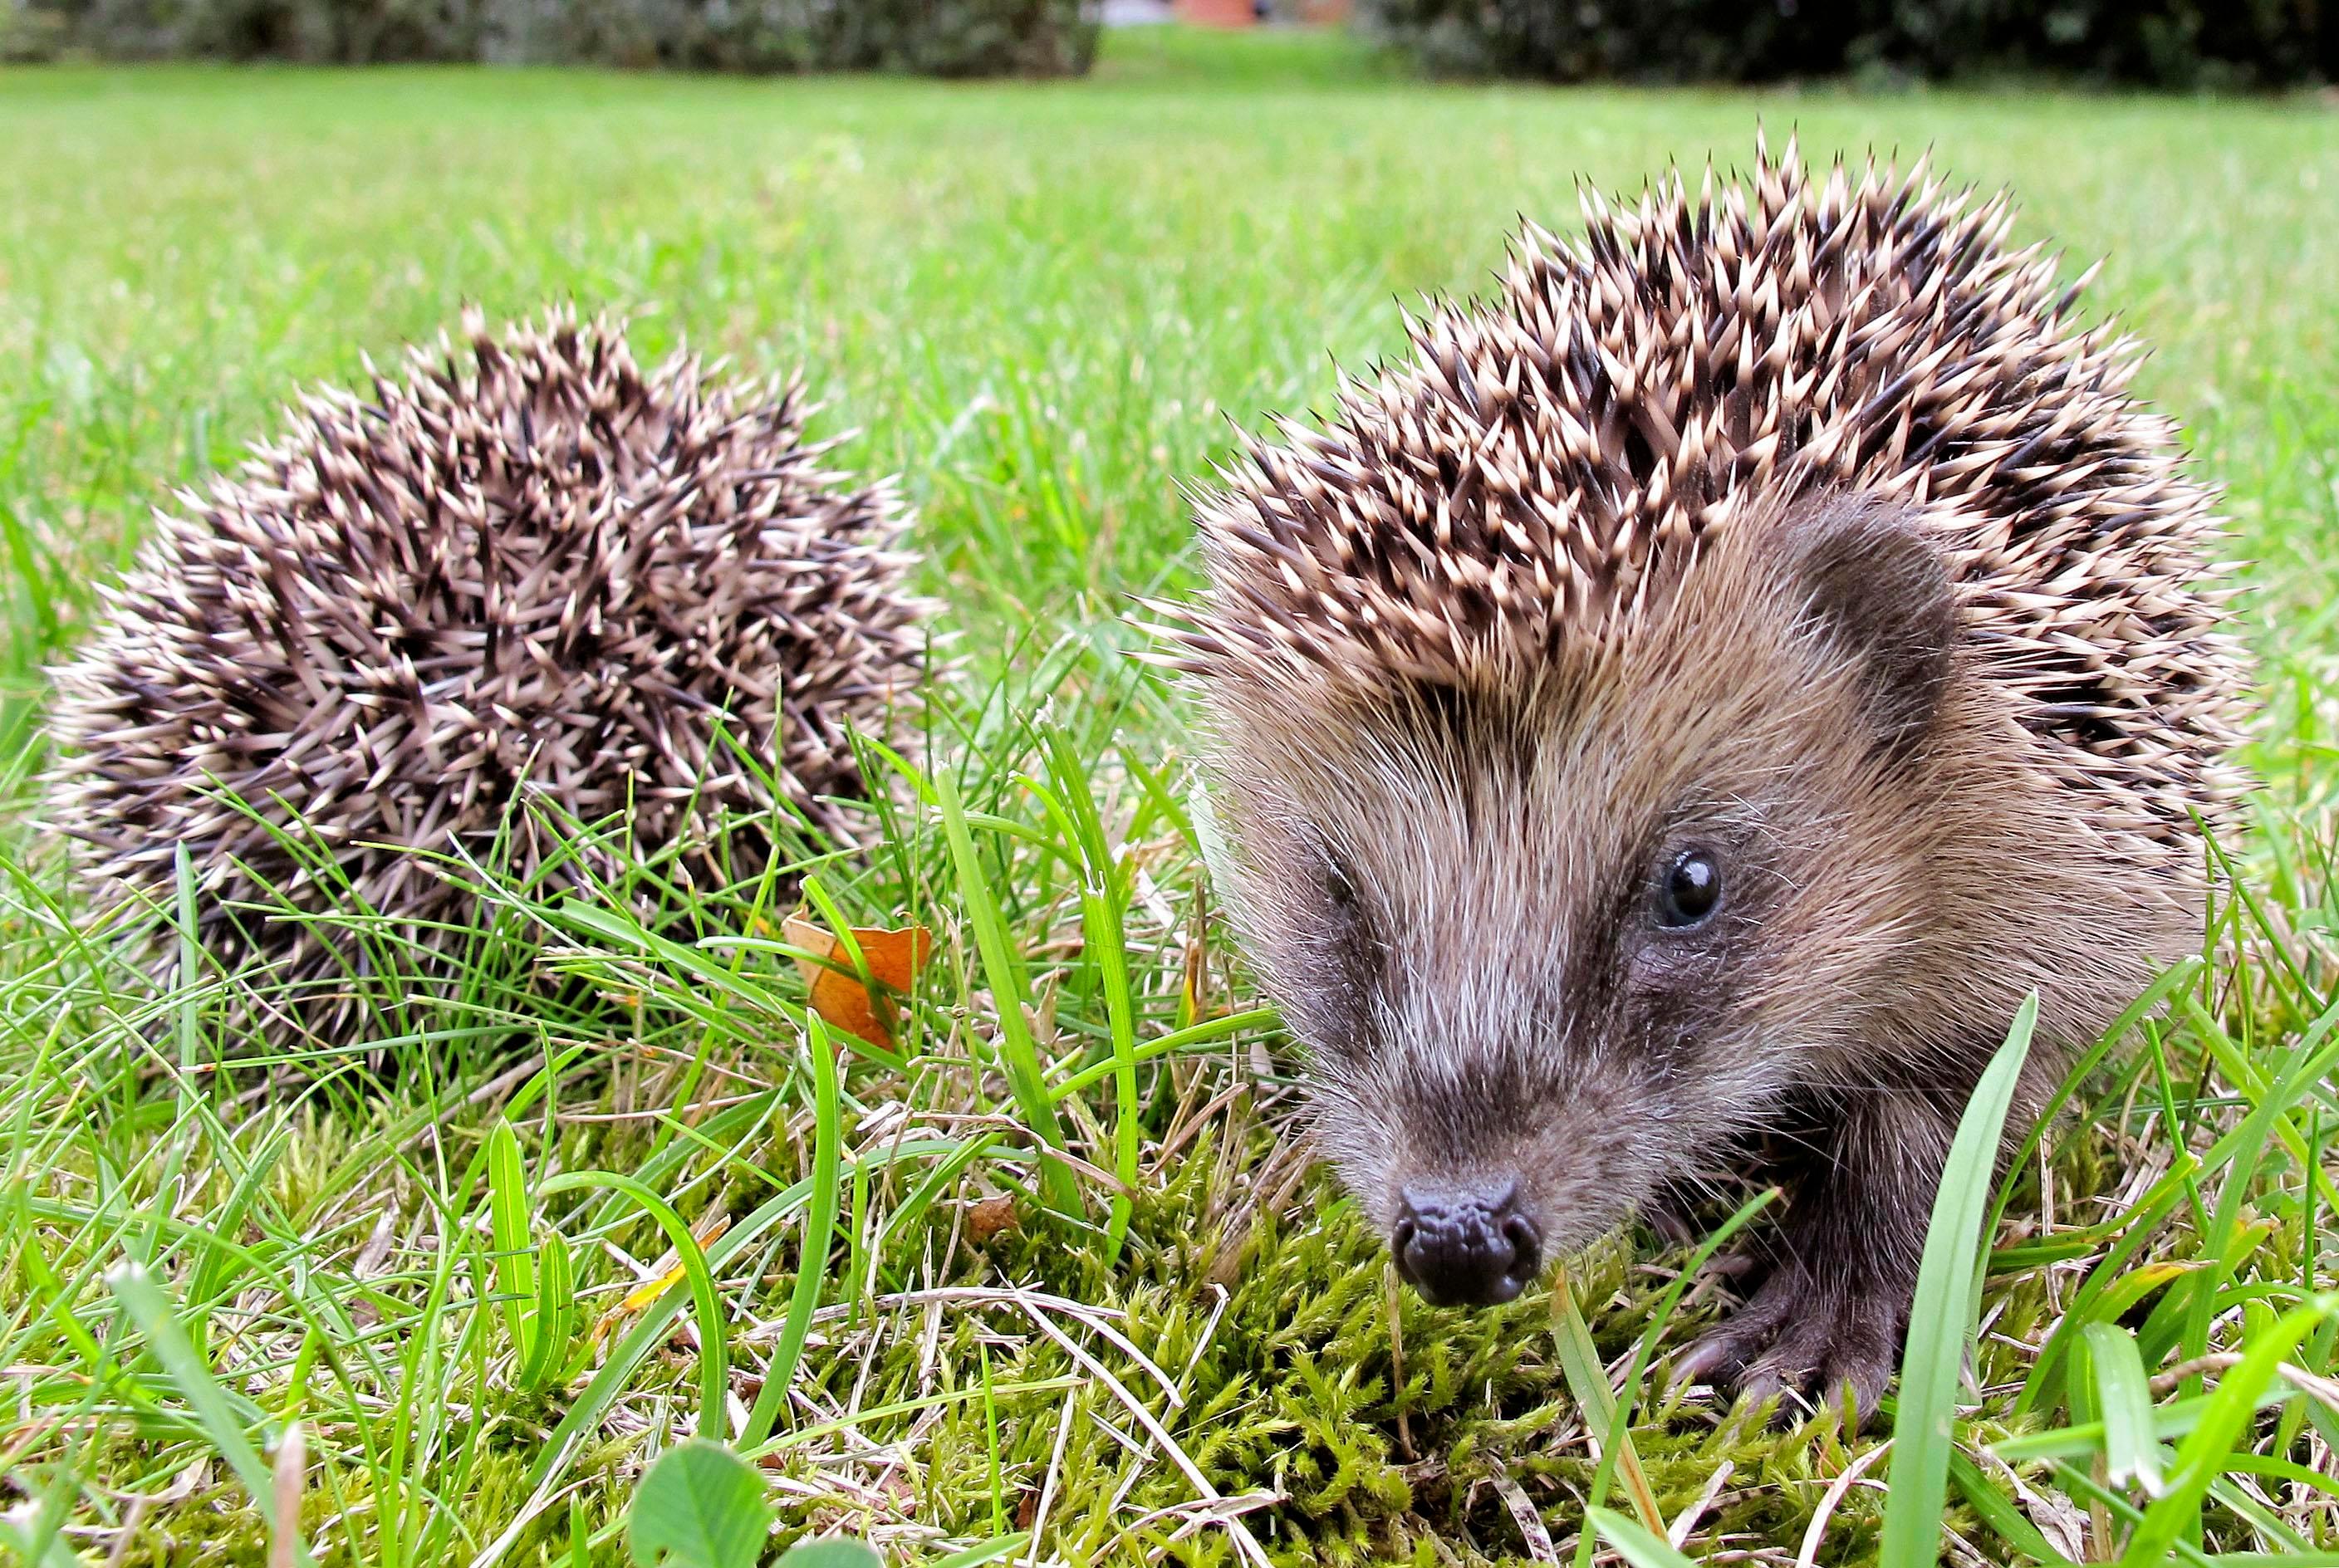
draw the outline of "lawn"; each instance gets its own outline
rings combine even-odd
[[[1891,1457],[1825,1420],[1789,1430],[1626,1374],[1684,1255],[1643,1233],[1606,1242],[1566,1276],[1631,1410],[1644,1492],[1613,1480],[1570,1383],[1551,1291],[1471,1317],[1395,1292],[1379,1247],[1296,1140],[1291,1061],[1213,910],[1185,809],[1189,751],[1174,692],[1127,656],[1127,598],[1193,580],[1183,499],[1243,423],[1327,402],[1336,372],[1398,350],[1406,304],[1485,281],[1519,213],[1565,229],[1579,177],[1614,189],[1797,130],[1808,156],[1929,148],[1957,178],[2019,192],[2018,234],[2106,264],[2089,299],[2156,347],[2141,379],[2223,487],[2251,593],[2236,611],[2265,676],[2259,820],[2205,963],[2178,974],[2009,1182],[1946,1518],[1956,1562],[2112,1558],[2136,1526],[2189,1562],[2339,1550],[2335,1326],[2285,1316],[2332,1279],[2327,1142],[2339,1106],[2316,1056],[2333,1022],[2329,684],[2339,628],[2339,115],[2327,104],[1933,94],[1883,97],[1473,89],[1408,84],[1337,39],[1115,36],[1091,81],[1033,86],[528,73],[65,68],[0,72],[0,735],[12,781],[0,1001],[0,1504],[61,1563],[266,1563],[271,1520],[232,1461],[299,1424],[299,1526],[323,1563],[622,1563],[625,1509],[644,1464],[701,1423],[735,1431],[785,1351],[809,1230],[811,1330],[758,1455],[785,1539],[843,1531],[913,1564],[996,1549],[1066,1562],[1579,1558],[1586,1492],[1655,1511],[1699,1558],[1850,1563],[1875,1557]],[[819,889],[854,923],[928,922],[941,942],[893,1054],[815,1073],[794,965],[722,940],[769,928],[754,888],[697,894],[676,945],[515,892],[491,917],[572,982],[528,988],[526,952],[487,970],[461,1016],[293,1063],[220,1062],[238,1044],[214,984],[157,993],[94,940],[30,813],[45,661],[74,642],[157,505],[271,430],[298,387],[349,381],[478,304],[503,318],[563,300],[627,314],[646,356],[686,342],[758,374],[802,368],[850,465],[901,476],[957,664],[913,757],[928,783],[870,821],[874,851],[821,863]],[[563,1236],[580,1299],[567,1367],[525,1375],[489,1214],[493,1166],[538,1251]],[[1028,1031],[1083,1173],[1055,1212],[997,1056]],[[552,1179],[587,1169],[629,1174],[694,1228],[721,1310],[700,1322],[664,1230],[625,1189]],[[1714,1307],[1703,1285],[1658,1324],[1657,1355],[1683,1345]],[[133,1262],[169,1290],[158,1333],[114,1270]],[[1154,1053],[1118,1076],[1113,1042]]]

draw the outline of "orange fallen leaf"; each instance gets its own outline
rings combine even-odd
[[[986,1244],[999,1234],[1017,1228],[1018,1218],[1012,1197],[998,1196],[981,1200],[972,1205],[967,1211],[967,1229],[972,1240],[979,1244]]]
[[[933,949],[933,936],[926,927],[853,928],[852,934],[871,978],[882,993],[874,997],[854,971],[849,956],[836,937],[798,912],[784,922],[785,940],[812,956],[796,961],[810,982],[810,1004],[827,1025],[877,1046],[889,1046],[893,1040],[893,994],[907,993]]]

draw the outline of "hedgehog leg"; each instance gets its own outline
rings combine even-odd
[[[1781,1392],[1831,1401],[1849,1396],[1855,1423],[1872,1408],[1895,1370],[1928,1218],[1954,1125],[1953,1115],[1922,1094],[1872,1090],[1843,1098],[1789,1209],[1766,1247],[1770,1273],[1742,1308],[1689,1348],[1675,1363],[1676,1377],[1709,1378],[1758,1401]]]

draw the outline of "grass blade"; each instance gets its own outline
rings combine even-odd
[[[1649,1325],[1641,1336],[1621,1395],[1615,1399],[1604,1445],[1587,1500],[1594,1507],[1604,1504],[1609,1484],[1620,1462],[1630,1456],[1638,1474],[1637,1455],[1629,1441],[1629,1426],[1654,1349],[1680,1301],[1707,1263],[1732,1238],[1779,1196],[1777,1188],[1767,1188],[1752,1197],[1707,1237],[1683,1266],[1651,1311]],[[1589,1568],[1594,1537],[1591,1533],[1579,1533],[1578,1568]],[[1564,1376],[1575,1364],[1573,1357],[1562,1364]],[[1653,1498],[1647,1506],[1657,1509]],[[1581,1344],[1574,1354],[1582,1355]]]
[[[1662,1533],[1653,1533],[1630,1519],[1605,1508],[1591,1507],[1586,1510],[1587,1524],[1634,1568],[1696,1568],[1692,1560],[1672,1545]]]
[[[743,1447],[752,1448],[765,1441],[782,1409],[817,1307],[840,1202],[843,1141],[841,1091],[835,1051],[822,1020],[808,1014],[807,1041],[813,1067],[815,1093],[814,1166],[797,1272],[784,1326],[741,1439]]]
[[[135,1262],[110,1270],[106,1282],[147,1341],[148,1347],[185,1399],[208,1439],[246,1485],[262,1516],[270,1516],[277,1483],[271,1468],[248,1438],[234,1404],[196,1352],[167,1290]],[[308,1565],[314,1561],[296,1533],[291,1547],[295,1562]]]
[[[517,1136],[508,1120],[499,1119],[487,1139],[487,1170],[496,1290],[503,1298],[503,1312],[516,1354],[524,1361],[529,1358],[528,1315],[537,1294],[529,1222],[529,1206],[521,1152]]]
[[[539,1189],[545,1197],[568,1190],[607,1188],[631,1198],[664,1231],[691,1288],[701,1340],[701,1403],[698,1425],[702,1435],[718,1440],[723,1435],[728,1382],[727,1324],[704,1249],[675,1209],[649,1188],[633,1177],[607,1170],[582,1170],[554,1175]]]
[[[685,1298],[670,1292],[647,1307],[617,1344],[544,1442],[526,1480],[530,1492],[543,1493],[564,1473],[586,1435],[597,1425],[622,1394],[627,1379],[665,1338]],[[807,1177],[772,1197],[731,1227],[704,1252],[710,1268],[728,1267],[756,1240],[810,1200],[813,1184]],[[952,1157],[964,1146],[948,1139],[913,1139],[898,1146],[858,1156],[855,1162],[881,1169],[899,1162]]]
[[[557,1229],[546,1237],[527,1353],[518,1376],[521,1386],[537,1391],[558,1380],[568,1366],[579,1313],[575,1293],[573,1265],[565,1238]]]
[[[985,976],[993,995],[1000,1037],[1001,1064],[1021,1114],[1048,1150],[1063,1149],[1061,1129],[1026,1014],[1029,998],[1021,964],[1016,960],[1000,907],[981,866],[956,782],[947,770],[937,770],[933,782],[951,851],[965,915],[973,930]],[[1071,1169],[1041,1152],[1039,1179],[1051,1207],[1067,1215],[1078,1213],[1081,1198]]]
[[[1050,725],[1045,737],[1052,791],[1041,794],[1080,866],[1085,946],[1098,966],[1107,1012],[1115,1081],[1114,1172],[1125,1190],[1113,1197],[1108,1226],[1108,1263],[1117,1257],[1133,1211],[1130,1192],[1138,1181],[1141,1139],[1136,1053],[1136,1009],[1129,965],[1125,923],[1128,877],[1111,849],[1083,766],[1068,735],[1060,726]]]
[[[2227,1372],[2209,1399],[2201,1420],[2181,1445],[2164,1494],[2145,1513],[2119,1561],[2123,1568],[2146,1568],[2164,1562],[2180,1537],[2199,1516],[2200,1506],[2257,1407],[2259,1397],[2273,1381],[2282,1362],[2310,1330],[2339,1307],[2339,1297],[2324,1297],[2287,1314],[2268,1330],[2257,1335],[2239,1364]]]
[[[2066,1568],[2070,1560],[2056,1549],[2016,1504],[1992,1485],[1979,1466],[1963,1453],[1951,1450],[1949,1476],[1969,1506],[2009,1545],[2048,1568]]]
[[[1030,1539],[1026,1532],[1000,1536],[936,1560],[931,1568],[974,1568],[1014,1555],[1021,1551]]]
[[[39,1523],[29,1509],[12,1514],[0,1514],[0,1546],[7,1547],[15,1560],[30,1568],[88,1568],[88,1560],[74,1551],[66,1538],[53,1530],[44,1537],[38,1532]]]
[[[2137,1483],[2152,1496],[2160,1496],[2164,1488],[2148,1377],[2134,1335],[2108,1322],[2090,1322],[2083,1332],[2093,1366],[2097,1403],[2105,1435],[2105,1452],[2108,1478],[2114,1486]]]
[[[1947,1159],[1920,1263],[1894,1423],[1894,1446],[1879,1555],[1880,1568],[1934,1568],[1939,1556],[1959,1374],[1975,1323],[1983,1219],[1989,1207],[2001,1136],[2036,1024],[2039,1000],[2034,992],[2020,1008],[2003,1043],[1981,1076],[1962,1117]]]
[[[1619,1408],[1594,1341],[1574,1296],[1570,1276],[1564,1267],[1555,1271],[1551,1287],[1555,1339],[1564,1374],[1591,1431],[1610,1435],[1616,1466],[1643,1523],[1662,1533],[1664,1528],[1663,1516],[1625,1426],[1619,1421]]]

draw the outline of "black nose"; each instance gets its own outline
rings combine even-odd
[[[1392,1247],[1400,1272],[1432,1304],[1489,1306],[1512,1300],[1535,1278],[1541,1262],[1539,1232],[1519,1208],[1515,1184],[1478,1191],[1437,1188],[1410,1188],[1401,1194],[1402,1208],[1392,1235]]]

